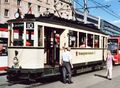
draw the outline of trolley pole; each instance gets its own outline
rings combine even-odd
[[[88,12],[87,3],[89,1],[85,0],[84,0],[84,22],[86,25],[87,21]]]

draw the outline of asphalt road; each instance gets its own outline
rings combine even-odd
[[[36,82],[20,81],[19,81],[15,83],[11,83],[7,82],[6,75],[1,75],[0,78],[0,88],[120,88],[120,66],[115,66],[113,69],[113,76],[112,80],[109,80],[105,78],[106,69],[101,70],[97,71],[91,72],[86,73],[77,75],[72,77],[72,79],[74,83],[72,84],[63,84],[58,76],[57,77],[53,77],[41,79],[40,80]]]

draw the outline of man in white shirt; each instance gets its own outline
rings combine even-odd
[[[63,78],[63,82],[66,83],[67,82],[66,77],[68,74],[68,82],[69,84],[73,83],[71,80],[71,74],[72,76],[71,68],[73,68],[73,66],[71,62],[71,55],[69,51],[71,50],[68,48],[64,48],[64,51],[62,55],[62,70]]]

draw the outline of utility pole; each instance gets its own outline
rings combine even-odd
[[[76,20],[75,13],[76,4],[74,0],[71,0],[72,6],[71,5],[72,13],[73,16],[72,17],[73,20]]]
[[[89,1],[85,0],[84,0],[84,22],[86,25],[87,21],[88,12],[87,3]]]

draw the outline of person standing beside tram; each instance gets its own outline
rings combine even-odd
[[[64,46],[63,50],[64,48],[64,52],[62,54],[62,61],[61,62],[62,68],[63,82],[66,83],[67,83],[67,77],[65,76],[68,76],[68,82],[69,84],[73,83],[71,79],[72,73],[71,68],[73,68],[73,66],[71,62],[71,59],[70,48],[65,48]]]
[[[115,60],[113,56],[110,51],[110,50],[107,51],[106,64],[107,69],[106,74],[107,77],[110,81],[112,78],[112,74],[113,64],[113,60]]]

